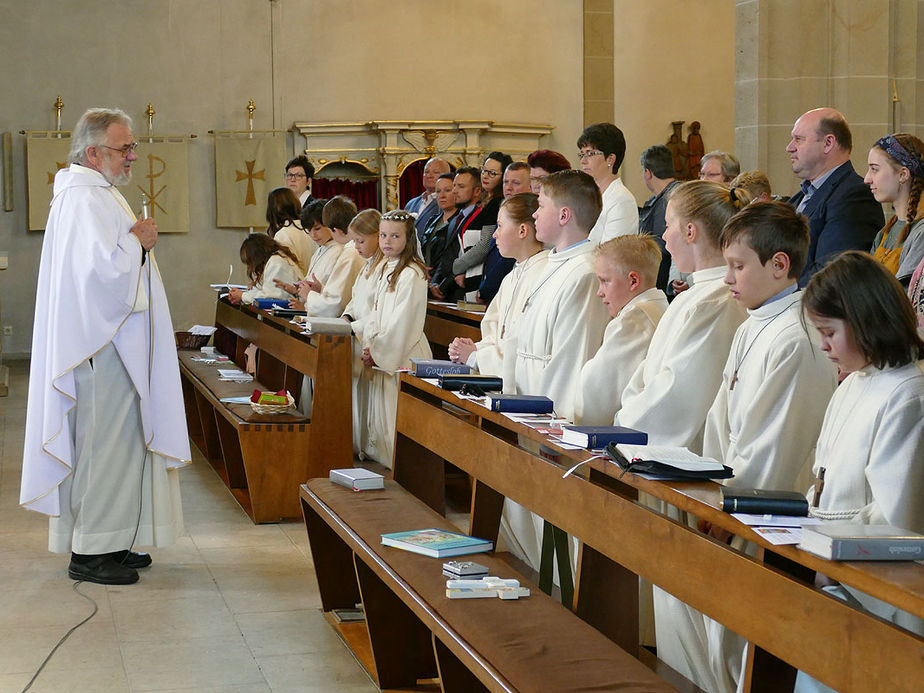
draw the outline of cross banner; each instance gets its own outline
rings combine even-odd
[[[28,211],[28,230],[45,230],[51,201],[53,196],[53,187],[54,177],[58,170],[66,167],[67,158],[71,142],[70,132],[54,133],[53,132],[25,132]]]
[[[266,201],[270,190],[284,185],[284,169],[286,160],[285,133],[223,133],[215,132],[215,169],[217,212],[216,225],[220,227],[241,228],[252,227],[261,228],[266,226]]]
[[[178,137],[138,137],[137,159],[132,166],[132,179],[130,183],[119,188],[136,214],[142,209],[142,192],[147,196],[149,213],[156,221],[159,233],[186,233],[189,229],[189,194],[187,144],[186,138]]]

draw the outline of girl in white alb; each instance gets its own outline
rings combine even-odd
[[[381,215],[378,210],[368,209],[359,213],[349,225],[348,232],[357,254],[363,259],[364,263],[352,286],[351,299],[344,310],[343,317],[350,322],[353,334],[352,403],[354,455],[362,455],[368,439],[366,409],[367,393],[372,371],[363,364],[363,339],[365,327],[369,322],[375,296],[375,272],[383,256],[377,242]]]
[[[247,269],[247,274],[252,283],[251,288],[245,291],[230,289],[229,300],[233,303],[251,304],[259,298],[291,299],[291,295],[276,283],[292,283],[298,280],[299,270],[295,257],[291,250],[279,244],[267,235],[258,233],[248,235],[241,245],[240,256]]]
[[[367,397],[367,427],[368,439],[364,447],[364,455],[390,468],[393,460],[398,392],[398,369],[411,366],[410,358],[431,358],[432,352],[424,333],[427,299],[427,272],[418,254],[414,217],[406,212],[398,210],[383,214],[379,232],[379,245],[384,258],[376,272],[376,284],[372,311],[363,330],[363,363],[371,374]]]
[[[821,348],[846,376],[829,403],[818,441],[814,467],[816,486],[808,494],[816,515],[827,521],[886,524],[924,534],[924,361],[924,344],[918,335],[915,315],[898,281],[886,269],[866,254],[852,251],[841,255],[813,277],[806,289],[804,301],[808,317],[821,334]],[[851,587],[835,583],[824,586],[825,591],[924,636],[924,620]],[[800,671],[795,691],[831,691],[827,687]]]

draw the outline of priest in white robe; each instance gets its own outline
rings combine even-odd
[[[44,238],[37,289],[20,504],[50,516],[49,550],[71,554],[69,577],[106,584],[129,584],[138,580],[137,569],[151,564],[149,555],[130,551],[136,545],[166,546],[184,531],[176,469],[191,461],[173,330],[164,288],[152,251],[158,236],[153,219],[139,221],[115,186],[129,183],[136,146],[129,117],[120,110],[91,109],[83,115],[74,130],[68,166],[55,176],[54,195]]]

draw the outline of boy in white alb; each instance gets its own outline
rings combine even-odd
[[[610,425],[620,407],[622,392],[639,364],[645,358],[651,338],[657,325],[668,306],[665,294],[655,287],[661,258],[660,248],[650,235],[628,235],[614,238],[595,248],[595,270],[599,283],[598,294],[612,318],[606,328],[603,343],[593,358],[582,367],[580,387],[576,393],[575,418],[585,425]]]
[[[809,234],[805,219],[791,206],[781,202],[753,203],[726,223],[721,239],[728,269],[725,281],[737,301],[748,310],[749,317],[737,330],[723,374],[722,384],[707,418],[703,453],[733,468],[735,476],[726,482],[729,487],[792,491],[803,491],[810,484],[813,454],[826,408],[837,384],[836,370],[819,350],[815,337],[807,332],[802,317],[802,294],[796,285],[808,252]],[[704,619],[708,653],[691,641],[687,655],[690,659],[707,656],[715,679],[711,691],[734,692],[741,676],[745,641],[715,621],[690,608],[690,617]],[[704,523],[702,528],[723,542],[731,538],[727,533]],[[736,536],[731,545],[753,554],[755,546]]]
[[[604,306],[595,296],[597,282],[593,267],[593,246],[588,239],[588,233],[601,208],[600,193],[591,177],[583,172],[561,171],[550,175],[543,180],[538,199],[538,210],[534,213],[537,240],[555,246],[549,254],[545,270],[526,297],[516,340],[515,382],[517,394],[546,395],[553,400],[556,414],[573,420],[575,395],[580,381],[580,370],[599,348],[609,316]],[[505,505],[502,533],[512,551],[538,570],[541,541],[542,520],[509,500]]]
[[[538,206],[537,195],[528,192],[513,195],[502,203],[498,215],[498,223],[493,235],[499,252],[503,257],[516,259],[516,265],[504,278],[496,295],[489,305],[481,323],[481,340],[477,343],[467,338],[456,338],[448,346],[450,360],[466,363],[482,374],[501,376],[504,381],[504,392],[511,393],[515,392],[514,371],[516,352],[516,337],[525,302],[539,278],[544,273],[549,253],[537,239],[533,216]]]

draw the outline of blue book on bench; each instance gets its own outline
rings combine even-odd
[[[288,309],[289,305],[289,299],[267,298],[255,298],[253,304],[256,308],[263,309],[271,309],[275,307]]]
[[[381,544],[424,555],[439,558],[482,552],[492,551],[493,545],[491,541],[439,529],[425,529],[420,530],[391,533],[381,535]]]
[[[553,401],[545,396],[531,395],[498,394],[490,396],[490,409],[497,412],[518,413],[551,413],[553,410]]]
[[[612,443],[645,445],[649,442],[647,433],[626,427],[614,426],[586,426],[564,425],[561,440],[566,443],[592,449],[601,449]]]

